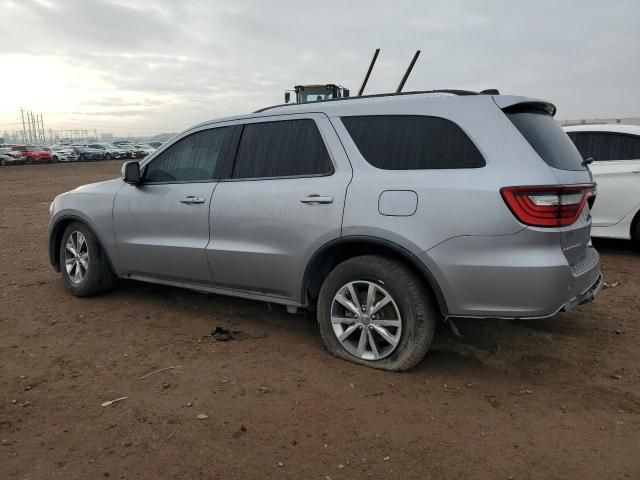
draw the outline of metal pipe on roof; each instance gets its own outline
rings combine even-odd
[[[374,54],[366,74],[362,84],[358,92],[358,96],[362,96],[363,93],[371,73],[381,48],[377,48]]]
[[[417,50],[412,59],[408,67],[397,88],[396,93],[400,93],[402,90],[415,64],[419,55],[420,55],[421,51]]]

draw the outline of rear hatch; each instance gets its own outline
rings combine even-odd
[[[561,209],[566,207],[566,212],[574,212],[577,216],[558,224],[563,252],[574,272],[589,264],[589,259],[595,255],[590,243],[591,221],[590,211],[595,199],[595,189],[591,173],[574,144],[554,119],[555,107],[545,102],[529,101],[504,106],[494,97],[506,115],[539,156],[549,167],[557,178],[560,189],[540,192],[537,197],[542,205],[546,201],[550,205],[554,198],[549,193],[557,195]],[[569,208],[569,204],[576,201],[575,208]]]

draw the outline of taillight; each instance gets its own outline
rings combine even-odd
[[[557,186],[506,187],[501,189],[501,193],[505,201],[512,212],[519,221],[527,225],[539,227],[561,227],[573,224],[579,217],[586,203],[596,195],[596,184],[584,184],[583,185]]]

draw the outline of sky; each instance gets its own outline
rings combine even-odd
[[[181,0],[0,0],[0,132],[21,128],[20,107],[43,114],[45,129],[85,128],[122,135],[142,135],[180,131],[200,121],[250,112],[264,106],[282,103],[284,91],[299,83],[338,83],[357,93],[375,48],[382,50],[365,93],[394,92],[415,50],[423,51],[406,85],[404,91],[449,88],[479,90],[498,87],[500,92],[547,99],[558,107],[557,119],[640,117],[640,0],[523,1],[505,0],[464,1],[390,0],[377,1]]]

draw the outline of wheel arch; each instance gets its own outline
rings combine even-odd
[[[95,228],[92,227],[90,223],[81,217],[74,215],[64,215],[57,219],[52,225],[49,230],[49,237],[48,250],[50,263],[56,272],[61,272],[60,259],[60,246],[64,232],[68,225],[74,222],[80,223],[86,226],[96,237],[100,246],[111,266],[113,269],[113,263],[106,248]]]
[[[426,281],[430,288],[436,300],[441,314],[446,317],[448,313],[446,300],[436,279],[429,269],[410,251],[394,242],[377,237],[365,236],[347,236],[330,241],[315,252],[306,266],[301,287],[301,300],[303,305],[309,305],[316,300],[324,279],[336,265],[349,258],[369,254],[375,254],[394,258],[400,261]]]

